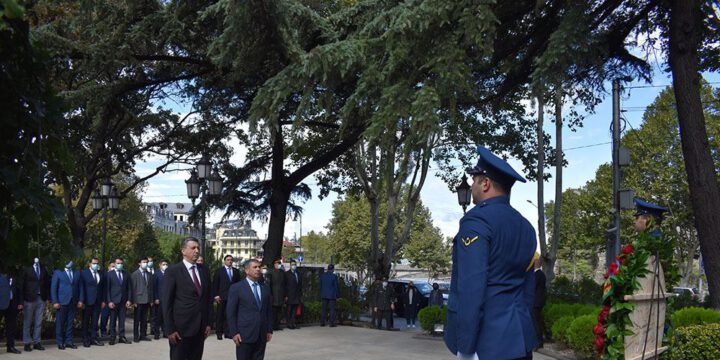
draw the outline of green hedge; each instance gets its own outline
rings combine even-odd
[[[422,329],[429,332],[433,330],[435,324],[441,323],[446,324],[447,313],[447,309],[445,307],[435,306],[429,306],[420,310],[418,314],[418,320]]]
[[[553,325],[551,329],[551,332],[553,340],[561,342],[568,344],[567,331],[570,325],[576,318],[572,316],[564,316],[557,320]]]
[[[720,323],[690,326],[676,329],[675,335],[672,339],[672,346],[669,355],[670,360],[685,360],[720,359]]]
[[[543,312],[543,316],[545,323],[546,328],[551,329],[557,320],[563,317],[568,316],[575,317],[574,313],[574,309],[572,304],[559,303],[549,303],[544,307]]]
[[[698,325],[716,323],[720,323],[720,313],[711,309],[707,309],[698,307],[689,307],[677,311],[671,315],[674,327],[679,328],[694,325]]]
[[[585,315],[576,318],[570,324],[566,332],[566,335],[568,340],[568,344],[574,351],[583,356],[590,357],[594,355],[594,342],[595,336],[593,332],[594,327],[597,322],[597,319],[595,315]]]

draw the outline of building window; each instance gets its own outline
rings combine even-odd
[[[177,221],[177,217],[176,214],[174,217],[174,221]]]

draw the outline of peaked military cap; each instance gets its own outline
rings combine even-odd
[[[636,205],[636,211],[634,216],[647,215],[652,215],[656,217],[662,217],[663,213],[668,211],[668,209],[655,204],[644,201],[638,198],[635,198],[634,201]]]
[[[525,182],[527,181],[511,167],[507,162],[493,154],[490,150],[482,146],[478,146],[477,152],[480,157],[476,166],[466,169],[466,172],[470,175],[484,175],[506,187],[508,191],[516,181]]]

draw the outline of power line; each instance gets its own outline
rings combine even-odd
[[[582,146],[575,147],[563,149],[563,151],[566,151],[579,149],[592,147],[604,145],[611,144],[611,142],[602,142],[604,143],[599,143]]]
[[[659,84],[657,85],[645,85],[627,86],[623,87],[623,89],[627,89],[644,88],[663,88],[668,87],[673,85],[671,84]],[[705,84],[712,85],[720,84],[720,82],[709,82]]]

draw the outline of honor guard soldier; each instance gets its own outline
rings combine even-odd
[[[466,170],[473,177],[472,192],[474,207],[466,213],[460,221],[460,229],[454,240],[452,255],[452,277],[448,302],[447,323],[444,339],[448,349],[460,359],[531,359],[537,340],[531,314],[534,298],[535,281],[533,263],[537,245],[534,228],[520,213],[510,206],[509,199],[511,188],[515,181],[526,182],[511,166],[484,147],[478,147],[479,160],[476,166]]]

